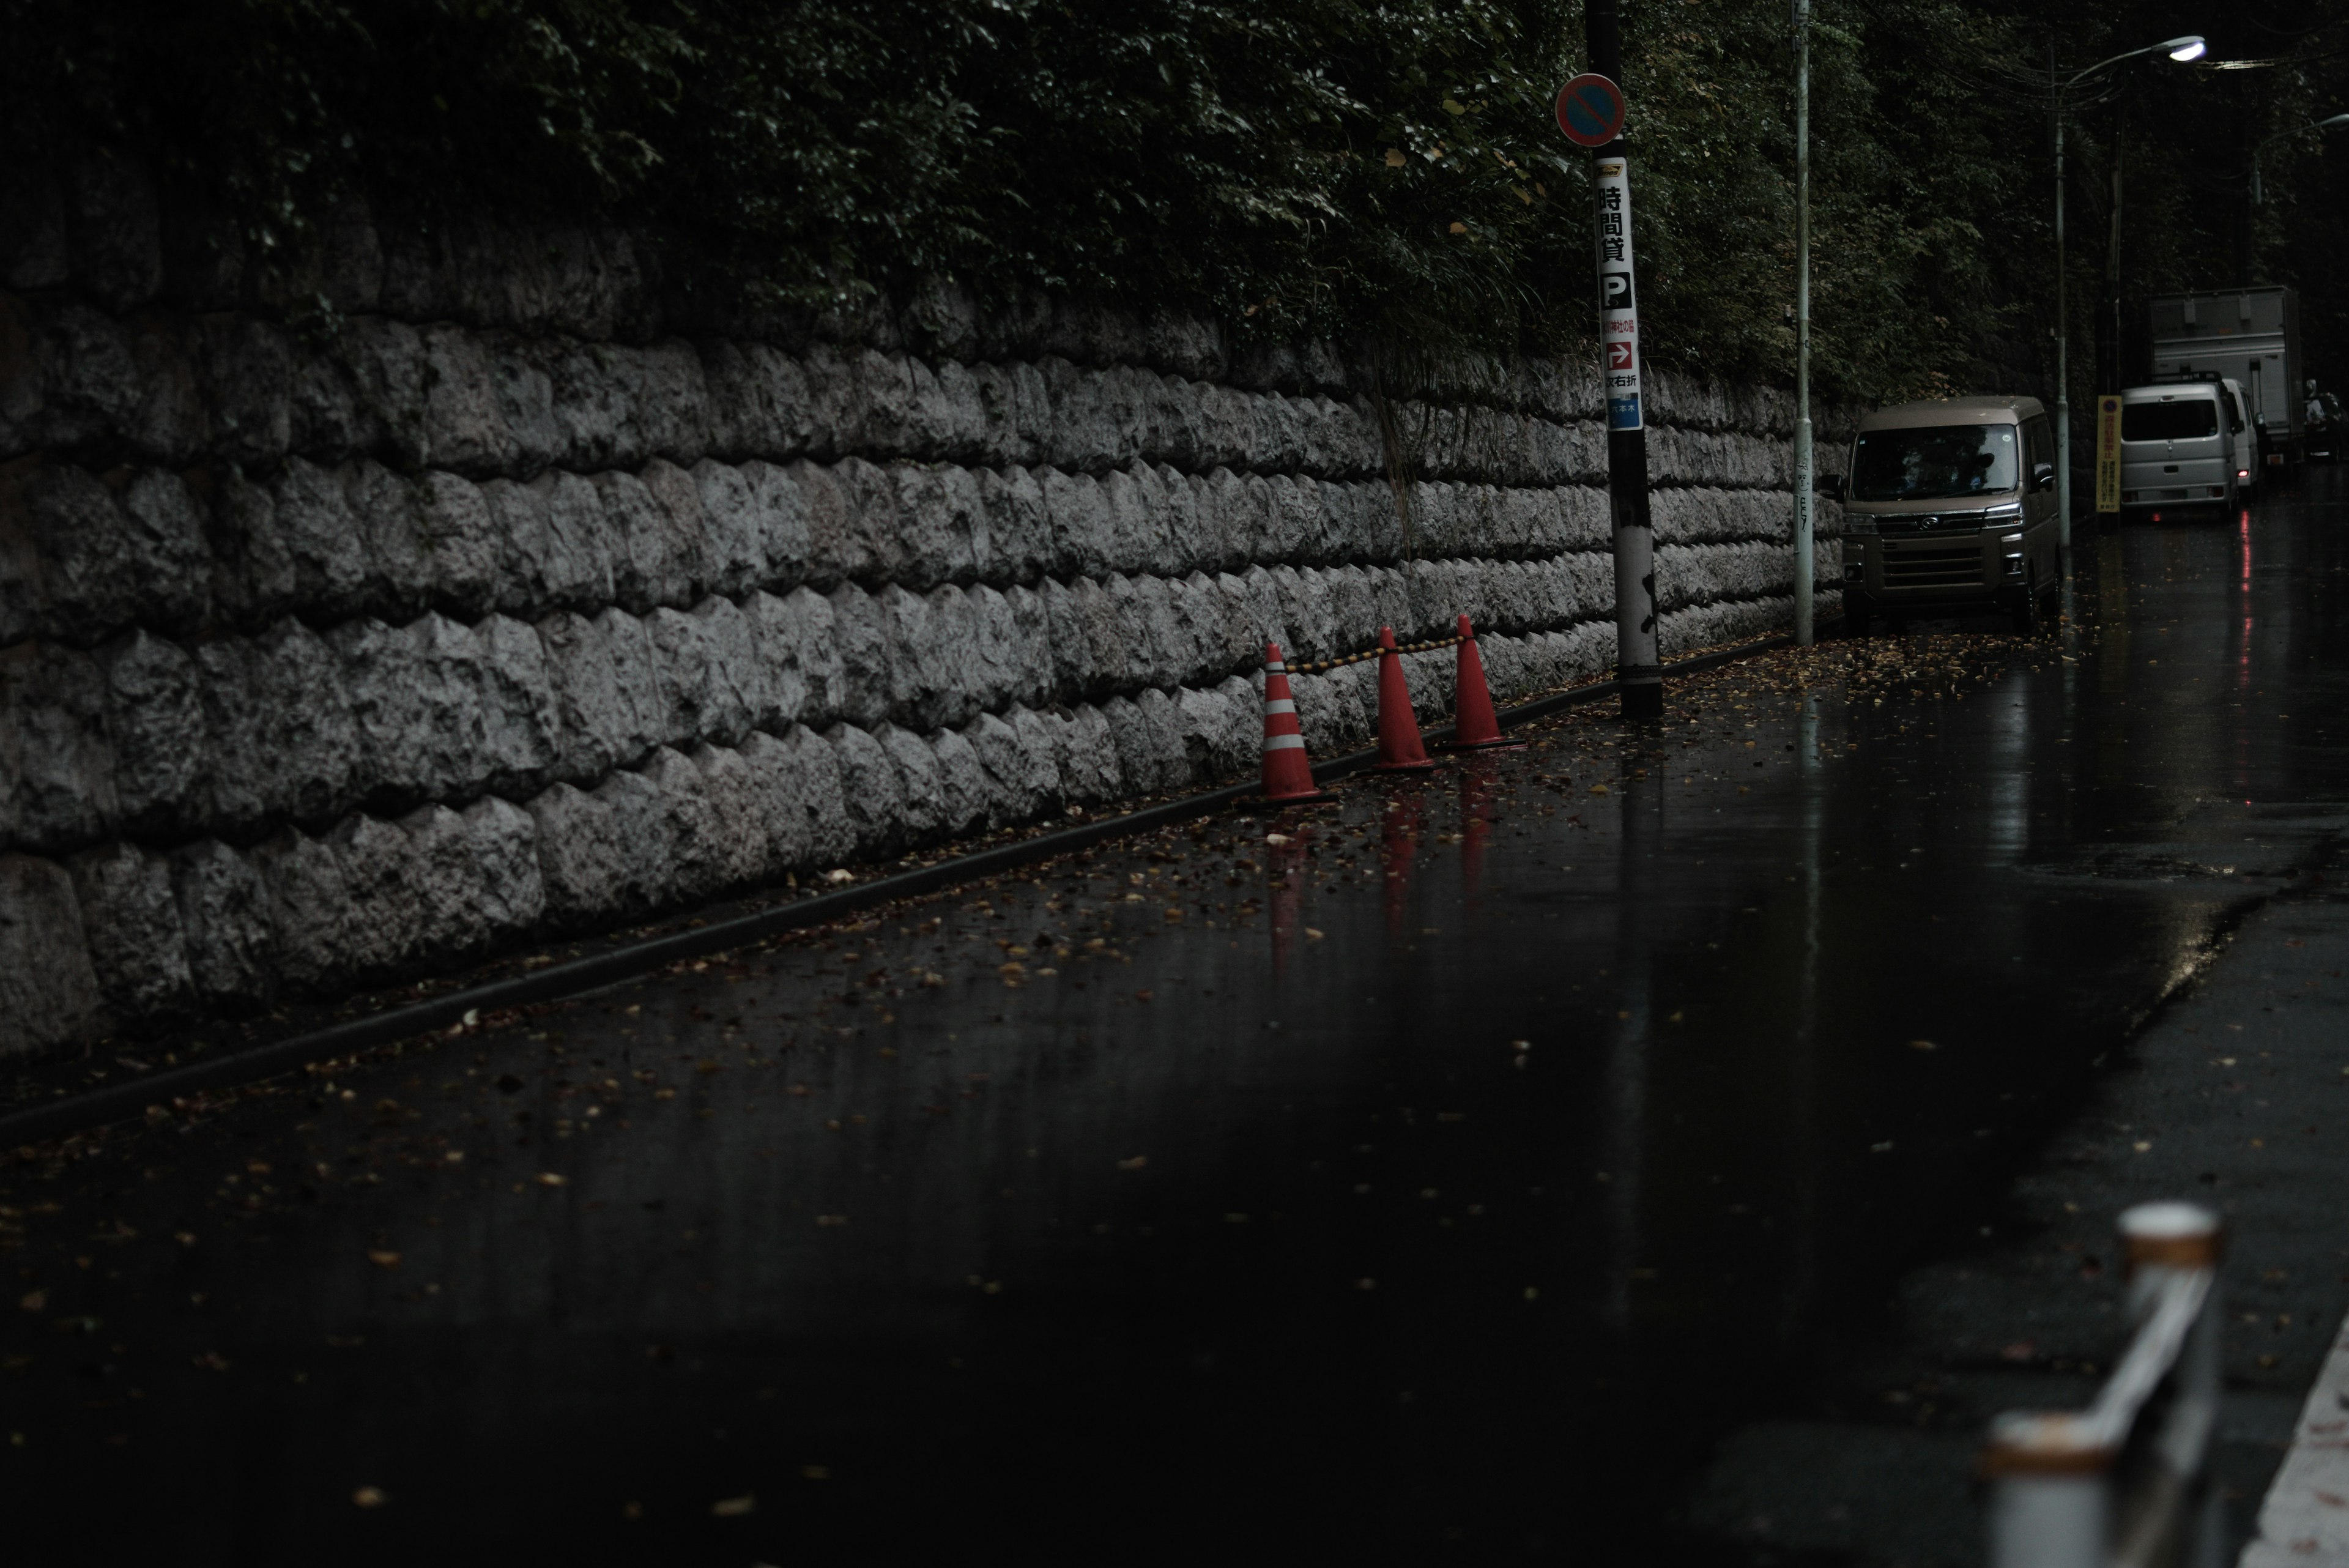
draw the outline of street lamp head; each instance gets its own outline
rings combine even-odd
[[[2311,129],[2320,129],[2345,124],[2349,124],[2349,113],[2344,113],[2314,122]]]
[[[2207,43],[2201,36],[2189,36],[2168,41],[2157,47],[2166,51],[2169,60],[2179,63],[2188,63],[2200,58],[2207,52]]]

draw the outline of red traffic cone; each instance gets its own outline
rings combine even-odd
[[[1440,766],[1424,751],[1391,627],[1381,627],[1380,636],[1381,653],[1379,672],[1378,755],[1372,770],[1384,772],[1423,771]]]
[[[1528,742],[1508,739],[1499,727],[1468,615],[1463,614],[1456,618],[1460,639],[1456,668],[1455,738],[1436,747],[1443,752],[1490,749],[1523,749]]]
[[[1268,642],[1264,703],[1265,722],[1262,759],[1264,797],[1281,804],[1298,804],[1335,800],[1335,794],[1320,789],[1313,780],[1279,646]]]

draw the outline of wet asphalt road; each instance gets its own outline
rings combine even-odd
[[[1350,780],[1334,810],[1220,817],[429,1043],[0,1171],[10,1310],[0,1320],[0,1509],[67,1529],[95,1560],[160,1547],[182,1563],[626,1560],[773,1563],[1016,1547],[1030,1561],[1190,1559],[1208,1551],[1505,1562],[1741,1561],[1736,1538],[1663,1534],[1721,1439],[1795,1399],[1824,1352],[1881,1327],[1901,1272],[1961,1246],[2226,929],[2323,852],[2344,787],[2342,483],[2324,471],[2246,518],[2132,526],[2082,545],[2087,626],[2068,640],[2017,641],[1987,621],[1773,656],[1682,684],[1664,725],[1640,732],[1585,713],[1421,781]]]

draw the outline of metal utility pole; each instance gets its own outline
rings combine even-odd
[[[1796,419],[1795,435],[1795,493],[1793,519],[1794,592],[1794,633],[1798,647],[1814,643],[1814,550],[1815,457],[1809,381],[1810,348],[1809,49],[1808,36],[1810,0],[1794,0],[1794,22],[1796,76],[1795,124],[1796,144]]]
[[[1653,542],[1637,328],[1630,193],[1626,147],[1618,125],[1616,136],[1597,148],[1594,182],[1598,275],[1608,422],[1620,713],[1626,719],[1659,718],[1663,711]],[[1622,72],[1618,0],[1588,0],[1586,31],[1591,71],[1619,88]]]
[[[2054,194],[2055,198],[2054,235],[2055,250],[2057,302],[2056,347],[2057,403],[2055,423],[2060,571],[2067,590],[2073,577],[2072,520],[2071,421],[2069,413],[2067,283],[2064,266],[2064,119],[2062,109],[2062,89],[2057,78],[2054,43],[2049,44],[2050,101],[2054,135]]]

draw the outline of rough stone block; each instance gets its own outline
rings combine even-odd
[[[361,528],[350,506],[346,474],[290,456],[264,489],[232,477],[223,486],[214,514],[221,535],[222,598],[230,611],[254,625],[298,610],[329,620],[347,618],[369,601],[371,569]]]
[[[480,916],[491,940],[533,929],[545,913],[545,890],[540,867],[534,820],[529,812],[509,801],[493,796],[479,800],[461,813],[473,861],[479,869]]]
[[[610,775],[592,793],[611,812],[614,841],[622,868],[615,909],[639,911],[667,903],[677,894],[673,802],[647,774],[626,769]]]
[[[71,849],[103,835],[119,814],[113,751],[105,732],[105,683],[98,663],[86,653],[26,641],[0,650],[0,839],[53,850]]]
[[[464,817],[437,803],[419,808],[395,825],[409,838],[405,860],[421,956],[440,957],[475,952],[492,939],[484,878]]]
[[[1009,701],[1036,706],[1052,699],[1061,684],[1054,645],[1052,614],[1046,597],[1016,583],[1001,595],[1002,610],[999,613],[986,597],[989,589],[975,593],[984,624],[981,636],[990,643],[999,637],[1006,650],[1007,678],[999,694],[986,704],[995,708]],[[1000,629],[999,615],[1009,617],[1009,631]],[[1065,591],[1053,583],[1050,587],[1065,599]]]
[[[570,457],[566,431],[556,412],[554,384],[544,356],[530,341],[493,333],[476,339],[487,361],[495,417],[506,447],[502,466],[511,472],[531,474],[564,462]]]
[[[843,797],[859,854],[874,857],[893,852],[904,839],[905,805],[901,774],[895,761],[871,734],[850,723],[836,724],[823,736],[836,760]]]
[[[707,574],[708,545],[690,478],[666,465],[648,467],[645,479],[619,471],[596,474],[593,481],[604,503],[608,538],[613,542],[614,589],[621,605],[640,616],[661,605],[681,607],[696,601],[698,581]],[[669,476],[684,481],[681,489]]]
[[[819,867],[835,867],[854,852],[856,833],[847,805],[845,788],[836,752],[822,736],[802,724],[789,731],[780,741],[792,782],[792,797],[807,821],[809,863]]]
[[[753,595],[747,607],[756,659],[765,677],[752,722],[766,728],[824,721],[837,714],[842,667],[832,602],[803,586],[781,597],[764,593]]]
[[[339,864],[346,903],[344,913],[347,958],[308,981],[321,991],[331,991],[349,974],[386,973],[404,968],[414,961],[429,937],[414,842],[394,824],[364,815],[354,815],[338,824],[325,838]],[[285,909],[280,904],[280,930],[285,930]]]
[[[867,725],[880,722],[890,711],[900,653],[892,638],[890,622],[874,598],[853,582],[837,587],[829,597],[833,621],[833,640],[840,658],[840,676],[833,692],[833,711],[854,724]]]
[[[585,793],[568,783],[558,783],[528,802],[545,917],[561,927],[574,929],[624,907],[629,900],[631,857],[620,840],[619,822],[608,800]]]
[[[934,755],[939,803],[939,826],[943,832],[953,836],[964,834],[986,824],[994,800],[989,780],[971,744],[962,732],[951,730],[940,730],[926,742]]]
[[[1016,709],[1009,722],[991,714],[981,715],[962,732],[988,782],[991,820],[999,826],[1029,820],[1049,806],[1060,794],[1059,764],[1051,737],[1029,710]],[[1023,726],[1019,721],[1023,713],[1029,722]]]
[[[1004,465],[1029,465],[1044,460],[1051,446],[1053,415],[1050,394],[1042,375],[1031,363],[976,365],[971,371],[982,424],[978,446],[988,461]]]
[[[1060,736],[1059,772],[1062,795],[1072,803],[1089,805],[1117,799],[1127,792],[1116,737],[1102,710],[1087,703],[1075,706]]]
[[[518,456],[517,442],[507,427],[496,366],[478,334],[466,327],[440,324],[422,329],[421,347],[425,377],[424,440],[431,463],[468,473],[493,473],[509,468]]]
[[[298,992],[317,992],[352,975],[366,953],[380,950],[381,943],[373,934],[357,931],[342,859],[334,844],[287,826],[254,851],[253,863],[266,887],[270,924],[280,934],[272,958],[278,981]],[[371,834],[361,853],[371,860],[381,846]],[[361,867],[370,877],[380,868],[371,864]]]
[[[683,744],[716,727],[738,737],[747,728],[748,711],[722,669],[712,669],[717,658],[706,619],[664,607],[652,612],[643,623],[654,654],[653,669],[660,710],[669,717],[661,739]]]
[[[1112,568],[1113,523],[1099,483],[1090,474],[1044,467],[1033,476],[1041,495],[1050,544],[1041,559],[1041,569],[1057,576],[1102,576]]]
[[[732,597],[747,593],[767,581],[763,518],[752,493],[750,479],[742,469],[704,459],[691,472],[709,551],[709,591]]]
[[[922,466],[897,464],[891,469],[903,555],[895,579],[917,593],[948,581],[968,581],[994,575],[993,541],[979,482],[970,471],[950,464]]]
[[[892,724],[876,725],[872,737],[896,767],[900,788],[903,842],[909,846],[931,841],[947,830],[945,794],[936,753],[918,735]]]
[[[544,645],[533,628],[501,615],[492,615],[472,630],[479,651],[478,675],[481,721],[480,754],[474,774],[492,789],[512,796],[532,794],[552,776],[558,760],[562,717]]]
[[[742,754],[732,749],[703,745],[691,753],[689,760],[700,777],[700,790],[713,826],[705,849],[710,887],[721,890],[747,887],[765,876],[771,853],[761,784]]]
[[[426,418],[426,377],[421,334],[407,323],[383,317],[363,316],[347,320],[336,347],[366,422],[360,444],[406,466],[419,467],[430,459]]]
[[[820,588],[828,588],[846,579],[854,554],[852,539],[854,522],[850,514],[851,498],[844,493],[834,469],[802,460],[785,471],[799,493],[793,513],[804,535],[803,556],[808,580]]]
[[[789,471],[755,459],[742,465],[740,471],[746,488],[746,516],[756,531],[758,557],[761,563],[756,584],[780,593],[797,586],[809,573],[812,548],[807,497]]]
[[[1236,676],[1220,686],[1206,691],[1185,688],[1174,696],[1191,776],[1222,783],[1241,776],[1257,767],[1261,739],[1261,708],[1253,687]]]
[[[90,963],[100,994],[116,1024],[150,1021],[180,1012],[192,1001],[192,982],[168,860],[119,841],[73,857],[69,869]]]
[[[44,1050],[90,1037],[102,1023],[102,1000],[71,877],[64,867],[48,859],[18,854],[0,854],[0,1055]]]
[[[269,890],[258,869],[243,857],[215,839],[206,839],[175,851],[170,858],[173,890],[191,981],[198,997],[215,1007],[232,1008],[266,1002],[274,996],[275,981],[275,933]]]
[[[398,631],[368,618],[336,628],[329,639],[338,656],[363,755],[362,781],[367,797],[391,807],[456,793],[479,781],[482,768],[481,649],[472,630],[436,615],[428,615]]]
[[[1008,468],[1000,472],[981,471],[976,475],[988,537],[983,556],[998,581],[1032,583],[1047,572],[1060,569],[1044,493],[1035,475],[1023,468]]]
[[[78,643],[95,642],[139,619],[166,626],[193,626],[208,606],[211,566],[200,514],[177,476],[152,471],[136,472],[119,501],[107,486],[79,467],[48,463],[17,483],[0,485],[0,536],[14,535],[31,559],[16,568],[19,632],[39,629]]]
[[[572,780],[595,780],[637,753],[638,722],[619,685],[611,653],[595,624],[566,610],[542,619],[535,628],[543,652],[555,712],[555,774]]]
[[[638,756],[654,745],[671,743],[685,735],[667,700],[658,675],[658,656],[646,622],[617,608],[606,610],[594,620],[612,661],[616,682],[636,728],[625,761]]]
[[[639,419],[627,350],[610,345],[592,343],[535,344],[529,351],[550,385],[552,417],[564,466],[582,472],[616,469],[640,463],[652,451]]]
[[[211,762],[202,692],[202,675],[194,660],[178,645],[140,630],[98,650],[97,664],[104,683],[104,732],[113,752],[118,826],[126,831],[165,835],[199,828],[208,817]]]

